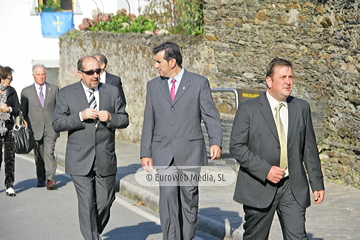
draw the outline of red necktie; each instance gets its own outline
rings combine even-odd
[[[173,102],[175,98],[175,85],[176,79],[173,79],[171,80],[172,84],[170,92],[170,95]]]

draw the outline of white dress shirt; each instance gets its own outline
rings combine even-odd
[[[177,76],[173,78],[171,76],[168,80],[169,91],[171,91],[172,84],[171,80],[172,82],[172,79],[175,79],[176,80],[175,85],[175,96],[177,91],[177,90],[181,81],[182,77],[184,73],[184,68],[182,68],[182,69]]]
[[[99,110],[99,90],[97,86],[94,90],[94,94],[97,105],[96,110]],[[87,99],[88,100],[90,96],[90,94],[88,90],[90,89],[84,85],[82,81],[81,82],[81,83],[85,92]],[[79,116],[81,121],[85,121],[82,118],[81,113],[82,112],[79,112]]]
[[[286,137],[286,141],[287,143],[288,129],[288,105],[286,101],[279,102],[268,93],[268,91],[267,90],[266,95],[268,100],[273,114],[274,119],[275,121],[276,107],[281,103],[283,103],[285,107],[282,107],[280,110],[280,116],[284,129]]]
[[[40,85],[35,82],[35,87],[37,94],[38,98],[39,96],[40,92],[40,88],[41,86]],[[44,84],[42,86],[43,87],[42,90],[44,97],[44,101],[46,98],[46,82],[44,82]]]

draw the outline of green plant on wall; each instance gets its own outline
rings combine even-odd
[[[46,0],[45,3],[46,4],[39,4],[38,7],[36,7],[34,8],[36,12],[41,12],[58,11],[62,11],[61,4],[61,0]]]
[[[123,10],[118,10],[116,14],[99,13],[92,19],[84,18],[82,24],[78,25],[80,30],[101,31],[111,32],[118,33],[126,33],[130,32],[139,33],[144,33],[147,31],[154,32],[157,28],[155,21],[148,17],[143,15],[137,17],[133,14],[127,14],[126,10],[122,9]]]
[[[204,0],[148,0],[149,4],[144,9],[146,15],[147,15],[154,19],[160,27],[169,29],[171,33],[176,33],[188,35],[198,35],[203,34],[204,30],[204,16],[203,14]]]

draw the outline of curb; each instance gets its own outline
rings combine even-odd
[[[130,174],[125,176],[117,172],[116,179],[116,185],[115,187],[117,192],[136,201],[140,201],[144,202],[146,206],[156,212],[159,212],[159,195],[140,187],[133,183],[135,181],[134,174]],[[238,229],[234,230],[232,229],[228,220],[226,218],[225,223],[217,221],[204,215],[199,212],[198,215],[197,225],[197,229],[205,233],[207,233],[217,238],[226,240],[231,239],[242,239],[242,230]],[[56,162],[60,165],[65,166],[65,157],[61,155],[55,154]]]
[[[143,201],[146,206],[150,208],[156,212],[159,212],[159,206],[158,204],[159,200],[159,196],[141,187],[139,187],[132,183],[131,179],[126,178],[131,178],[131,174],[127,176],[118,180],[119,189],[119,193],[134,200],[139,201]],[[225,224],[221,222],[212,219],[198,212],[197,229],[203,232],[211,235],[220,239],[242,239],[242,230],[237,229],[231,233],[231,227],[229,221],[225,221]]]

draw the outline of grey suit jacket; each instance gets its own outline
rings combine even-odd
[[[65,167],[66,173],[76,175],[84,175],[88,174],[92,167],[95,157],[96,159],[96,167],[99,174],[103,176],[107,176],[116,173],[117,167],[117,159],[115,153],[115,129],[127,127],[129,123],[128,116],[125,110],[125,104],[122,100],[116,87],[106,84],[99,83],[99,110],[107,110],[111,115],[113,119],[109,122],[100,122],[95,128],[94,120],[81,121],[78,113],[89,107],[86,94],[80,81],[60,89],[53,118],[53,127],[56,132],[68,131],[68,136],[66,152],[66,163]]]
[[[126,100],[124,92],[122,86],[121,78],[115,75],[111,74],[107,72],[106,71],[106,76],[105,83],[108,84],[112,85],[118,88],[120,93],[120,96],[125,103],[126,105]]]
[[[146,105],[144,115],[144,121],[142,133],[140,158],[149,157],[153,159],[154,166],[168,166],[174,157],[176,166],[202,166],[207,164],[207,156],[205,143],[201,125],[201,119],[205,123],[209,137],[210,145],[217,145],[221,147],[222,139],[222,130],[218,111],[214,105],[208,80],[204,77],[194,73],[189,72],[185,70],[182,79],[178,88],[174,102],[171,101],[168,83],[167,79],[163,79],[158,77],[148,82],[147,87]]]
[[[21,108],[25,119],[28,123],[29,127],[33,130],[35,140],[42,140],[44,133],[44,129],[50,137],[55,139],[59,137],[59,133],[55,132],[52,126],[52,120],[57,96],[59,89],[57,86],[46,82],[45,92],[46,91],[45,97],[44,108],[42,108],[37,92],[35,88],[35,83],[23,89],[21,95]]]
[[[265,208],[269,206],[273,200],[277,189],[277,185],[269,182],[266,178],[271,166],[279,166],[280,152],[280,146],[277,132],[272,112],[265,93],[258,97],[245,101],[240,104],[235,117],[230,142],[230,151],[234,158],[240,163],[240,167],[234,196],[234,200],[248,206],[259,208]],[[289,123],[288,128],[288,159],[289,179],[292,191],[297,202],[304,208],[310,205],[309,189],[308,182],[304,166],[306,167],[311,187],[313,191],[324,189],[323,179],[316,141],[315,134],[313,128],[309,104],[305,101],[291,96],[287,98],[288,106]]]

